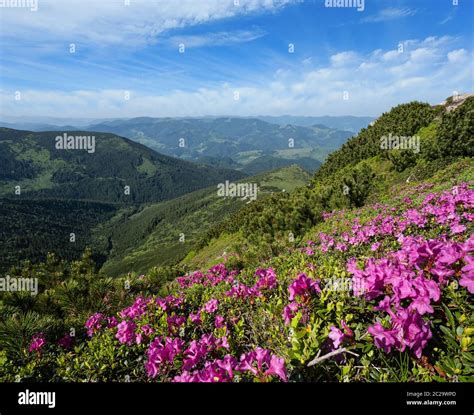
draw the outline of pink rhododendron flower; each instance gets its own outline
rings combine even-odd
[[[461,270],[461,278],[458,283],[462,286],[466,287],[468,291],[472,294],[474,294],[474,257],[472,256],[467,256],[463,259],[468,263]]]
[[[132,306],[126,308],[120,312],[120,315],[123,319],[128,318],[132,319],[136,319],[146,313],[148,303],[150,302],[150,299],[146,299],[142,297],[138,297],[134,302]]]
[[[300,274],[290,285],[288,288],[289,294],[289,300],[292,301],[298,296],[306,297],[314,293],[320,293],[321,291],[319,284],[319,280],[314,280],[308,277],[304,274]]]
[[[119,340],[120,343],[130,345],[132,344],[135,338],[135,334],[136,324],[134,321],[130,320],[131,321],[125,321],[125,320],[118,324],[117,328],[118,330],[115,337]]]
[[[242,372],[251,372],[254,376],[264,378],[268,376],[275,375],[285,382],[287,381],[287,375],[283,359],[271,354],[269,350],[258,347],[254,351],[241,355],[240,361],[235,370]]]
[[[285,306],[284,308],[283,315],[284,321],[286,325],[290,325],[291,321],[295,317],[297,313],[300,308],[300,304],[296,302],[292,302]]]
[[[86,322],[85,325],[86,330],[87,328],[87,334],[90,338],[91,337],[98,331],[102,328],[102,323],[105,317],[102,313],[96,313],[90,317]]]
[[[265,371],[264,375],[268,376],[269,375],[275,375],[279,377],[283,382],[287,382],[288,380],[287,373],[285,367],[285,363],[284,359],[279,357],[275,355],[272,355],[270,359],[269,367],[267,371]]]
[[[201,316],[201,314],[199,310],[197,313],[190,313],[189,316],[191,320],[191,322],[198,325],[202,323]]]
[[[163,338],[156,338],[150,345],[147,353],[148,359],[145,365],[148,376],[152,378],[156,377],[164,367],[166,364],[172,364],[175,358],[178,354],[182,353],[184,345],[184,340],[177,338],[166,338],[163,342]]]
[[[113,328],[117,326],[118,325],[118,321],[117,318],[112,316],[113,317],[107,317],[107,328]]]
[[[237,360],[232,356],[231,355],[227,355],[221,360],[217,360],[215,363],[222,369],[226,372],[229,378],[229,379],[233,379],[234,375],[234,370],[237,364]]]
[[[220,328],[224,327],[225,323],[225,318],[219,315],[215,317],[215,321],[214,324],[216,328]]]
[[[204,305],[203,309],[208,313],[213,313],[218,310],[217,309],[219,304],[219,301],[215,299],[211,299]]]
[[[200,342],[193,340],[185,351],[184,354],[185,357],[183,361],[183,369],[187,371],[193,368],[197,363],[201,361],[201,359],[207,355],[208,349],[205,345]]]
[[[74,338],[68,333],[58,340],[58,345],[63,348],[66,349],[67,349],[71,348],[74,342]]]
[[[328,336],[328,337],[332,342],[332,350],[335,350],[339,348],[343,342],[345,340],[353,337],[354,333],[353,332],[346,323],[345,321],[341,320],[341,325],[344,331],[345,332],[342,331],[338,328],[334,326],[330,326],[330,332]]]
[[[260,292],[256,289],[255,288],[246,286],[245,284],[238,283],[225,293],[226,296],[229,297],[244,299],[251,297],[256,297],[260,295]]]
[[[259,278],[253,288],[256,290],[271,289],[277,286],[277,281],[275,271],[271,268],[266,269],[258,269],[254,274]]]
[[[153,328],[148,324],[146,324],[141,327],[140,327],[139,331],[136,335],[135,340],[137,344],[141,344],[144,340],[148,339],[150,335],[154,332]]]
[[[376,251],[380,248],[381,244],[380,242],[377,242],[371,245],[371,251]]]
[[[388,353],[394,348],[402,352],[408,347],[413,350],[417,358],[421,357],[423,349],[432,335],[428,322],[424,321],[420,314],[415,311],[410,311],[403,309],[399,309],[396,314],[391,317],[392,328],[386,330],[379,322],[369,328],[368,331],[374,338],[375,345]]]
[[[328,336],[332,341],[333,349],[338,349],[342,342],[345,336],[343,332],[334,326],[331,326],[329,335]]]
[[[38,351],[40,351],[46,343],[45,337],[43,333],[38,333],[34,335],[33,334],[29,348],[29,352]]]
[[[397,330],[388,330],[384,328],[381,324],[377,322],[376,324],[368,328],[368,332],[374,337],[374,342],[377,347],[382,349],[386,353],[391,352],[392,348],[399,344],[397,337]]]

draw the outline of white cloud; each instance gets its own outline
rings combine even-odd
[[[344,51],[346,52],[341,52],[331,56],[330,58],[331,62],[334,66],[340,66],[350,64],[356,61],[357,59],[357,55],[355,52],[351,51]]]
[[[252,30],[242,30],[230,32],[225,32],[209,33],[202,35],[195,35],[173,36],[166,40],[167,42],[174,46],[181,44],[183,44],[187,47],[218,46],[249,42],[263,37],[266,33],[259,29],[254,29]]]
[[[411,61],[416,62],[424,61],[425,62],[434,59],[435,57],[436,50],[432,48],[431,48],[421,47],[423,48],[418,48],[414,50],[410,53],[411,55]]]
[[[448,53],[448,60],[451,62],[455,62],[453,63],[465,61],[467,57],[467,53],[465,49],[457,49],[459,50],[454,50]]]
[[[13,40],[34,39],[38,42],[42,41],[79,42],[96,45],[120,45],[137,46],[154,43],[157,37],[170,30],[207,23],[226,18],[254,13],[273,11],[295,2],[297,0],[240,0],[239,5],[235,5],[233,0],[181,0],[177,1],[161,0],[131,0],[130,5],[126,6],[124,0],[39,0],[39,10],[35,12],[22,8],[3,8],[0,17],[2,38],[9,38]]]
[[[473,92],[472,73],[473,52],[451,47],[456,39],[431,37],[423,40],[408,40],[403,42],[404,50],[396,59],[386,59],[388,50],[373,51],[364,55],[346,51],[332,56],[326,64],[315,68],[305,67],[275,70],[265,84],[251,85],[242,82],[235,84],[216,84],[192,91],[176,90],[169,93],[155,94],[144,91],[131,91],[131,100],[125,101],[123,90],[106,90],[86,91],[78,89],[70,93],[65,92],[30,90],[22,91],[22,101],[14,101],[14,91],[0,91],[0,97],[5,115],[43,115],[60,114],[73,117],[123,117],[146,116],[174,116],[290,114],[301,115],[378,115],[395,105],[413,100],[427,101],[434,104],[440,102],[455,91],[464,92]],[[349,92],[349,100],[343,101],[344,90]],[[240,100],[234,100],[234,91],[239,91]],[[468,64],[459,65],[460,59],[464,59]]]
[[[391,50],[391,51],[384,53],[382,57],[384,61],[390,61],[394,60],[398,57],[400,56],[400,52],[397,50]]]
[[[453,5],[453,7],[451,11],[440,23],[442,25],[446,24],[447,23],[453,19],[456,15],[458,8],[457,6]]]
[[[417,12],[417,10],[408,8],[385,8],[380,11],[376,14],[365,17],[361,21],[365,23],[376,23],[403,18],[405,17],[414,16]]]

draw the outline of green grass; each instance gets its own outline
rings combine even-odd
[[[149,159],[145,158],[144,157],[142,164],[137,167],[137,171],[141,173],[145,174],[148,176],[152,176],[157,172],[157,168]]]
[[[190,251],[186,257],[181,262],[181,264],[186,266],[190,269],[207,269],[223,261],[227,254],[231,253],[241,241],[241,236],[238,234],[222,234],[216,239],[211,242],[211,243],[200,250],[196,251]]]

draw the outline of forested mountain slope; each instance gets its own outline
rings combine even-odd
[[[69,199],[131,204],[167,200],[201,188],[229,180],[234,180],[246,177],[243,173],[232,170],[195,164],[160,154],[136,142],[111,134],[77,131],[60,132],[54,131],[38,133],[0,128],[0,196],[12,197]],[[90,137],[77,143],[91,144],[89,148],[57,148],[57,137]]]

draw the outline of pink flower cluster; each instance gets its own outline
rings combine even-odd
[[[381,210],[382,212],[362,226],[358,218],[353,221],[351,232],[346,232],[336,235],[336,230],[332,236],[324,233],[319,233],[319,251],[326,252],[332,248],[343,252],[347,250],[349,246],[355,246],[363,244],[374,243],[374,239],[390,236],[397,238],[401,236],[413,227],[418,228],[425,228],[431,223],[446,227],[453,236],[462,233],[466,230],[465,222],[472,222],[474,218],[472,211],[474,207],[474,190],[469,190],[468,184],[464,183],[450,190],[438,194],[430,193],[424,199],[420,207],[414,209],[411,200],[404,200],[407,207],[406,211],[397,212],[396,209],[379,204],[372,206],[373,210]],[[325,220],[338,215],[338,213],[322,215]],[[372,245],[373,250],[377,250],[380,245]],[[315,244],[308,243],[309,247]]]
[[[29,348],[29,352],[38,351],[40,351],[46,343],[45,337],[43,333],[38,333],[34,335],[33,334]]]
[[[461,277],[459,281],[459,285],[466,287],[468,291],[472,294],[474,294],[474,256],[467,256],[463,257],[466,264],[461,270]]]
[[[145,365],[148,376],[152,378],[156,377],[167,365],[172,366],[175,357],[184,350],[184,341],[178,338],[173,339],[169,338],[163,339],[157,336],[150,345],[147,353],[148,359]]]
[[[117,325],[117,330],[116,337],[120,343],[124,344],[131,345],[136,339],[135,331],[137,326],[133,320],[124,320]]]
[[[201,317],[203,312],[210,314],[214,314],[217,310],[220,302],[216,299],[211,299],[202,307],[198,311],[194,313],[189,313],[189,317],[194,324],[201,325],[202,321]],[[215,320],[217,329],[224,326],[224,320],[222,316],[216,316]]]
[[[85,326],[87,330],[87,334],[89,337],[93,337],[95,333],[101,330],[104,325],[108,328],[112,328],[117,326],[118,322],[115,317],[107,317],[100,313],[95,313],[86,321]]]
[[[65,349],[69,349],[73,346],[74,340],[74,338],[68,333],[66,333],[62,338],[58,340],[58,345],[63,348]]]
[[[210,382],[234,380],[234,373],[252,373],[261,380],[271,380],[275,376],[283,380],[287,379],[284,360],[266,350],[258,348],[252,352],[242,355],[240,361],[225,352],[230,350],[227,334],[217,338],[213,333],[202,334],[197,340],[186,341],[182,331],[187,332],[186,323],[189,319],[200,326],[205,315],[214,319],[214,327],[228,332],[227,324],[224,316],[217,314],[223,299],[211,298],[196,311],[189,310],[189,303],[185,303],[184,291],[178,296],[168,296],[164,298],[148,298],[138,297],[134,303],[119,313],[120,323],[115,318],[115,337],[122,345],[148,344],[145,368],[149,378],[155,378],[159,375],[174,379],[175,382]],[[179,278],[180,288],[187,289],[195,284],[211,285],[222,284],[236,284],[233,288],[225,294],[225,297],[238,297],[242,291],[248,296],[260,296],[277,286],[277,278],[273,269],[259,269],[255,272],[256,282],[250,287],[237,283],[235,279],[237,273],[227,271],[223,265],[219,264],[209,270],[207,274],[195,273],[190,276]],[[99,312],[90,317],[86,323],[87,333],[91,337],[108,324],[110,328],[110,319]],[[163,321],[164,317],[168,325],[168,335],[154,337],[155,331],[152,327],[148,316]],[[313,283],[307,282],[309,291],[317,288]],[[234,324],[238,318],[233,317],[228,320]],[[190,330],[195,333],[196,328]]]
[[[388,353],[393,349],[400,351],[404,351],[407,347],[411,349],[419,359],[422,355],[422,352],[428,341],[432,336],[429,323],[424,320],[419,313],[410,311],[402,308],[397,310],[395,315],[390,309],[391,323],[391,327],[387,329],[379,322],[368,328],[368,332],[373,336],[375,345]]]
[[[228,354],[221,359],[210,360],[211,355],[223,349],[230,349],[226,337],[218,338],[211,334],[205,334],[198,340],[193,340],[187,346],[181,338],[155,338],[149,347],[147,354],[148,358],[145,367],[150,378],[154,378],[158,375],[174,368],[182,370],[181,374],[177,375],[173,378],[173,382],[218,382],[233,381],[235,372],[249,372],[260,379],[269,380],[273,375],[287,382],[287,377],[284,360],[265,349],[258,348],[254,351],[242,355],[239,362],[232,356]]]
[[[164,298],[157,298],[155,301],[158,306],[164,311],[177,310],[183,305],[184,301],[184,300],[183,296],[174,296],[170,295]],[[151,298],[150,301],[152,301]]]
[[[433,304],[439,301],[441,294],[441,287],[457,274],[461,273],[460,285],[466,286],[471,294],[474,275],[470,253],[474,252],[474,235],[463,244],[442,239],[425,241],[422,237],[400,237],[401,249],[380,260],[371,259],[367,260],[364,269],[358,269],[355,258],[348,262],[347,269],[352,275],[355,296],[364,295],[369,301],[384,296],[375,309],[389,314],[390,327],[384,327],[379,321],[368,330],[374,337],[375,344],[389,353],[392,349],[403,351],[408,347],[419,357],[431,336],[430,325],[422,316],[434,313]]]
[[[219,301],[215,299],[211,299],[203,306],[204,311],[210,314],[214,313],[218,309]]]
[[[312,279],[304,274],[299,274],[298,277],[288,286],[290,304],[284,307],[283,316],[286,326],[290,324],[292,320],[300,310],[302,313],[302,323],[307,320],[309,309],[308,311],[307,303],[314,294],[322,292],[319,283],[321,281]]]
[[[227,355],[222,359],[217,359],[211,362],[207,361],[202,369],[196,370],[192,372],[187,371],[183,371],[183,373],[174,377],[173,382],[178,383],[205,383],[228,382],[232,381],[234,377],[234,372],[236,364],[236,360],[232,355]]]
[[[226,355],[223,359],[218,359],[211,362],[206,362],[202,369],[191,372],[185,370],[182,374],[175,377],[173,382],[229,382],[234,380],[235,372],[245,373],[249,372],[255,377],[262,381],[270,381],[273,377],[277,377],[285,382],[288,380],[284,359],[272,354],[269,350],[258,347],[253,351],[241,355],[239,363],[235,358],[230,355]]]
[[[267,269],[259,269],[255,272],[255,276],[258,278],[255,284],[251,287],[241,283],[236,283],[231,289],[227,291],[225,295],[228,297],[239,298],[258,297],[262,295],[265,290],[269,290],[274,289],[277,285],[277,280],[275,272],[271,267]]]
[[[330,326],[330,332],[328,336],[332,343],[331,349],[335,350],[338,349],[343,342],[354,337],[354,333],[346,323],[345,321],[341,320],[341,325],[344,331],[342,331],[338,328],[334,326]]]
[[[231,284],[238,273],[238,271],[228,271],[224,264],[218,264],[213,267],[209,269],[207,273],[204,273],[199,271],[183,277],[180,277],[176,279],[179,284],[181,288],[188,288],[192,286],[197,284],[205,286],[214,286],[224,282]]]
[[[229,348],[227,337],[216,338],[211,334],[204,334],[199,341],[194,340],[190,342],[188,349],[184,352],[183,369],[185,370],[189,370],[193,368],[200,362],[210,353],[216,350],[224,348],[227,349]]]
[[[140,317],[146,313],[148,304],[153,300],[141,297],[138,297],[131,306],[126,308],[120,312],[120,317],[124,318],[136,319]]]
[[[102,328],[102,324],[105,317],[102,313],[96,313],[90,317],[86,322],[85,325],[86,330],[87,328],[87,334],[90,338],[91,337],[98,331]]]

